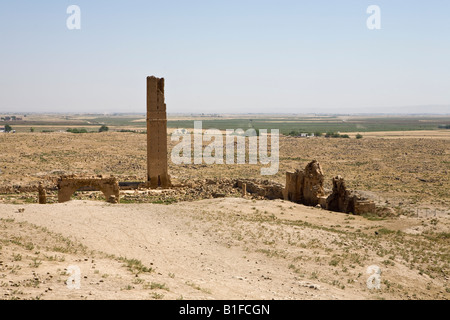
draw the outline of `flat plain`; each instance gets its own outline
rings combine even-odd
[[[261,177],[259,165],[175,165],[169,159],[169,171],[175,182],[211,179],[255,178],[284,183],[286,171],[302,168],[313,159],[319,160],[325,174],[325,188],[330,191],[332,176],[343,175],[350,190],[356,190],[373,200],[389,214],[357,216],[308,207],[282,200],[258,200],[240,197],[238,192],[231,197],[186,200],[175,195],[171,201],[139,203],[133,200],[147,197],[145,191],[121,191],[124,201],[117,205],[106,204],[97,192],[78,192],[72,202],[55,204],[56,190],[49,191],[49,205],[36,205],[37,193],[32,189],[42,180],[50,187],[61,174],[115,175],[121,181],[143,181],[146,174],[146,146],[145,123],[137,116],[114,118],[84,115],[60,117],[40,115],[41,119],[29,116],[31,123],[10,123],[18,132],[14,134],[0,134],[1,157],[0,162],[0,298],[7,299],[307,299],[449,299],[450,239],[449,221],[450,207],[450,130],[438,129],[439,124],[448,124],[448,117],[418,119],[387,119],[375,129],[370,127],[372,122],[358,118],[316,117],[295,119],[295,126],[287,126],[285,117],[252,116],[247,119],[175,116],[169,124],[169,133],[175,128],[192,126],[192,120],[204,120],[204,127],[260,129],[269,122],[286,134],[280,137],[280,167],[277,175]],[[293,130],[300,132],[334,131],[349,134],[350,138],[303,138],[286,135]],[[79,266],[82,273],[81,290],[69,290],[65,283],[69,276],[67,268],[72,265]],[[382,271],[380,289],[369,289],[367,267],[377,265]],[[69,128],[83,128],[97,132],[78,134],[64,132]],[[103,122],[110,127],[110,132],[97,133]],[[168,135],[169,153],[175,144]],[[363,139],[354,138],[359,132]]]

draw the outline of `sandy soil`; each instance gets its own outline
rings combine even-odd
[[[63,204],[44,205],[30,204],[22,205],[0,204],[0,231],[2,240],[0,258],[0,298],[9,299],[285,299],[449,299],[449,217],[427,218],[403,218],[371,221],[362,217],[330,212],[282,201],[255,201],[238,198],[224,198],[168,205],[146,204],[112,205],[100,202],[74,201]],[[69,277],[66,270],[71,264],[81,268],[81,290],[69,290],[65,283]],[[378,265],[382,271],[380,289],[369,290],[366,283],[369,276],[366,272],[369,265]]]

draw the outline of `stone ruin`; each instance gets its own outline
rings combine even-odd
[[[42,182],[40,182],[38,188],[38,200],[39,204],[46,204],[47,202],[46,191],[44,187],[43,186]]]
[[[266,180],[261,180],[263,181],[252,179],[237,179],[234,184],[234,188],[240,188],[242,191],[242,196],[245,197],[247,196],[258,197],[271,200],[278,199],[283,199],[283,185],[279,184]]]
[[[286,184],[284,188],[279,184],[268,181],[244,180],[235,180],[232,184],[232,188],[241,188],[243,198],[248,196],[269,199],[283,199],[310,206],[320,206],[327,210],[358,214],[375,211],[375,203],[363,199],[347,190],[343,178],[339,176],[333,178],[333,191],[327,198],[323,187],[324,175],[320,164],[315,160],[306,165],[305,169],[286,173]],[[166,107],[164,92],[164,78],[157,78],[152,76],[147,78],[147,181],[144,186],[151,189],[162,188],[166,189],[172,186],[168,170],[167,123]],[[58,202],[65,202],[70,200],[73,193],[83,188],[89,188],[103,192],[108,202],[119,203],[120,197],[120,187],[117,179],[113,177],[104,179],[100,176],[88,178],[79,178],[75,176],[61,176],[57,183],[58,195]],[[43,204],[47,202],[45,189],[40,182],[38,189],[38,195],[39,203]],[[224,192],[214,191],[210,196],[217,197],[226,196]],[[129,187],[133,189],[141,188],[141,184],[137,184]],[[203,192],[205,188],[200,186],[198,191]],[[223,190],[228,187],[222,184]]]
[[[111,203],[119,203],[120,199],[120,191],[119,184],[116,178],[112,177],[108,178],[97,177],[89,178],[79,178],[75,176],[62,176],[58,181],[57,187],[58,189],[58,202],[63,203],[71,200],[72,194],[78,190],[85,188],[91,190],[100,190],[104,194],[107,201]]]
[[[308,164],[304,170],[297,170],[294,172],[286,172],[286,184],[284,192],[284,199],[294,202],[312,206],[319,204],[319,198],[325,196],[325,192],[323,187],[324,177],[322,169],[319,163],[315,160]]]
[[[171,187],[170,177],[168,173],[167,122],[166,107],[164,93],[164,78],[157,78],[152,76],[147,78],[147,115],[146,119],[147,125],[147,180],[146,187],[153,189],[160,187],[165,188]],[[81,188],[91,187],[99,190],[103,192],[108,202],[115,203],[119,203],[119,191],[120,189],[118,181],[114,178],[102,179],[104,178],[82,178],[63,176],[59,180],[57,185],[58,189],[58,202],[64,202],[69,201],[73,193]],[[38,189],[39,204],[43,204],[47,203],[45,191],[41,183]]]
[[[327,197],[324,187],[324,175],[320,163],[315,160],[306,165],[305,169],[292,172],[286,172],[286,185],[267,180],[251,179],[220,179],[190,180],[173,185],[170,189],[160,191],[163,198],[173,199],[173,196],[182,201],[190,201],[202,199],[223,197],[240,195],[245,198],[262,200],[282,199],[309,206],[317,206],[332,211],[357,214],[372,213],[376,211],[375,202],[363,198],[359,195],[347,189],[343,178],[339,176],[332,178],[333,188],[331,193]],[[136,190],[149,188],[145,183],[119,184],[115,177],[105,178],[101,176],[86,178],[82,178],[75,176],[62,176],[58,181],[57,185],[59,202],[68,202],[75,191],[99,191],[103,192],[107,201],[113,203],[119,203],[119,193],[121,189],[128,190]],[[39,194],[39,203],[46,204],[46,193],[41,183],[38,188]],[[142,202],[138,195],[135,201]]]
[[[166,107],[164,93],[164,78],[160,79],[152,76],[153,77],[147,77],[147,115],[146,119],[147,123],[147,182],[149,187],[153,189],[160,187],[167,188],[171,186],[170,177],[168,173],[167,122]]]
[[[358,195],[347,190],[344,180],[340,175],[332,179],[333,187],[332,192],[327,198],[323,187],[324,177],[322,169],[318,162],[314,160],[307,165],[304,170],[297,170],[286,173],[286,184],[283,195],[286,200],[310,206],[315,206],[319,205],[323,208],[332,211],[357,214],[358,215],[375,211],[375,203],[369,200],[363,199]]]
[[[326,200],[326,208],[331,211],[343,212],[347,213],[351,212],[357,214],[362,214],[376,211],[375,210],[375,203],[371,201],[367,200],[362,200],[359,195],[355,194],[348,190],[347,190],[344,179],[338,175],[332,179],[333,186],[332,193]]]

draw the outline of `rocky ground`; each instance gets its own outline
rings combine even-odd
[[[175,181],[187,181],[213,179],[258,179],[262,178],[285,184],[285,171],[303,167],[314,158],[321,163],[325,176],[325,187],[331,189],[331,178],[337,175],[343,176],[349,189],[359,191],[381,204],[409,212],[415,212],[419,209],[429,209],[446,210],[450,207],[450,142],[440,134],[435,139],[409,138],[385,139],[376,134],[374,138],[352,139],[336,139],[316,138],[310,139],[286,137],[280,137],[280,169],[276,175],[263,177],[260,174],[261,165],[176,165],[169,161],[169,171]],[[114,175],[121,181],[144,181],[146,174],[146,136],[141,134],[108,132],[108,133],[75,134],[65,133],[24,133],[12,135],[0,134],[0,145],[3,146],[0,161],[0,194],[11,195],[28,190],[30,186],[36,188],[39,181],[46,182],[48,187],[55,187],[57,178],[62,174],[106,175]],[[16,197],[0,196],[0,201],[22,201]],[[169,140],[169,153],[175,144]]]
[[[143,134],[109,132],[86,134],[52,133],[0,134],[1,155],[0,162],[0,296],[4,299],[190,299],[446,299],[450,297],[449,280],[450,148],[449,139],[440,136],[432,139],[414,138],[384,138],[378,135],[361,139],[309,139],[280,137],[280,171],[274,176],[260,177],[260,165],[175,165],[169,161],[169,171],[177,188],[166,190],[121,190],[121,204],[115,205],[105,203],[101,192],[77,191],[70,203],[56,204],[56,181],[61,174],[114,175],[121,181],[143,181],[146,174],[146,138]],[[279,200],[266,200],[255,193],[243,198],[235,183],[237,179],[268,179],[273,183],[284,184],[285,171],[304,167],[313,158],[321,163],[325,176],[325,189],[330,192],[332,176],[340,175],[345,178],[348,188],[376,201],[381,211],[362,217],[326,211]],[[367,286],[367,267],[377,265],[382,270],[380,290],[370,290]],[[82,275],[81,288],[73,291],[67,288],[70,266],[80,267]],[[49,205],[37,205],[37,184],[42,181],[48,189]],[[169,151],[174,147],[173,142],[169,142]]]

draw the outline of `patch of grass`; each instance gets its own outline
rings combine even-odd
[[[384,228],[380,229],[378,231],[379,236],[380,235],[387,235],[395,233],[395,231]]]
[[[337,258],[333,258],[329,263],[330,266],[337,266],[339,264],[340,260]]]
[[[13,261],[21,261],[22,259],[22,255],[18,254],[14,254],[13,257]]]
[[[262,249],[257,249],[256,252],[260,252],[265,254],[267,257],[271,258],[273,257],[286,258],[287,254],[282,252],[278,250]]]
[[[154,201],[153,201],[150,203],[157,204],[162,204],[169,205],[177,202],[177,199],[173,198],[168,198],[166,199],[161,199]]]
[[[120,199],[120,203],[123,204],[133,204],[138,203],[137,201],[133,199],[130,199],[122,197]]]
[[[155,292],[151,294],[151,297],[156,300],[160,300],[164,298],[164,296],[165,295],[161,294]]]
[[[37,268],[43,263],[36,257],[32,259],[32,263],[30,263],[30,266],[34,268]]]
[[[345,289],[345,285],[341,284],[340,281],[336,280],[333,280],[332,283],[332,285],[338,287],[343,290]]]
[[[386,219],[384,217],[379,216],[374,213],[368,213],[361,215],[368,220],[373,221],[381,221]]]
[[[135,278],[133,281],[133,284],[137,284],[135,285],[142,284],[144,281],[144,279],[139,278]]]
[[[384,260],[382,263],[386,266],[395,266],[395,263],[391,260]]]
[[[450,232],[442,232],[438,233],[424,234],[424,235],[427,239],[435,241],[440,240],[446,240],[450,239]]]
[[[149,273],[153,272],[153,268],[144,266],[142,262],[140,260],[134,259],[128,259],[120,256],[119,261],[124,262],[129,271],[135,274],[145,273]]]
[[[152,290],[157,289],[169,291],[169,290],[165,283],[162,284],[154,282],[152,282],[148,285],[146,285],[146,289],[150,289]]]
[[[197,285],[196,284],[189,281],[186,281],[186,285],[187,285],[199,291],[209,294],[211,294],[211,291],[208,289],[203,288]]]

